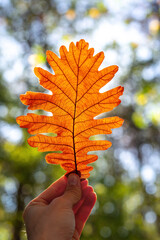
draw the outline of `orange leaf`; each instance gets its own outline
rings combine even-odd
[[[86,165],[97,160],[97,155],[86,154],[90,151],[105,150],[111,146],[111,142],[104,140],[89,140],[89,137],[98,134],[108,134],[112,133],[111,129],[120,127],[123,123],[123,120],[117,116],[100,119],[92,119],[101,113],[110,111],[120,104],[119,98],[123,93],[124,88],[120,86],[103,93],[98,93],[101,88],[110,81],[118,70],[118,66],[113,66],[107,67],[100,71],[98,69],[104,58],[104,53],[101,52],[93,56],[94,48],[88,49],[88,43],[81,39],[76,45],[72,42],[69,47],[69,52],[64,45],[60,49],[60,58],[53,52],[47,50],[47,60],[54,71],[54,75],[47,71],[39,67],[35,67],[35,73],[43,87],[51,91],[52,95],[42,93],[30,92],[20,96],[22,103],[29,106],[28,109],[33,110],[41,109],[52,113],[54,116],[47,116],[28,113],[27,116],[21,116],[17,118],[17,123],[23,128],[28,128],[28,133],[35,135],[28,139],[29,146],[37,147],[39,151],[46,152],[61,151],[61,153],[50,153],[45,156],[48,163],[59,164],[68,172],[75,172],[80,173],[82,179],[90,176],[89,171],[94,168]],[[41,133],[56,133],[57,137],[47,136]]]

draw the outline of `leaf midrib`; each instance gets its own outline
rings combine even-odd
[[[77,75],[77,80],[76,91],[75,102],[74,106],[75,106],[74,110],[73,121],[73,149],[74,153],[75,165],[75,171],[78,175],[77,166],[76,156],[75,141],[75,127],[76,111],[77,100],[78,92],[78,87],[79,71],[79,66],[80,58],[82,49],[82,45],[81,47],[79,57],[77,67],[78,68]],[[73,54],[74,59],[75,59],[74,55],[74,51]]]

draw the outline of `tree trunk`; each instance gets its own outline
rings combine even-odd
[[[13,233],[12,240],[19,240],[21,239],[20,236],[21,231],[23,226],[22,215],[22,213],[24,209],[24,203],[22,195],[22,189],[23,185],[20,183],[18,188],[17,195],[17,212],[15,218],[13,230]]]

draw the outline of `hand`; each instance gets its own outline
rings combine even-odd
[[[78,174],[71,173],[68,177],[64,176],[59,179],[55,182],[47,189],[29,203],[25,209],[23,216],[25,222],[28,240],[70,240],[72,239],[77,240],[79,239],[84,226],[96,201],[96,195],[93,191],[92,187],[88,185],[88,181],[86,180],[80,181]]]

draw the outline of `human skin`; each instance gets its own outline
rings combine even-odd
[[[88,181],[86,180],[80,181],[79,175],[72,173],[67,177],[63,176],[55,182],[37,197],[30,202],[25,209],[23,216],[26,228],[28,239],[29,240],[76,240],[80,239],[80,236],[84,226],[96,201],[96,195],[94,192],[92,187],[88,185]]]

